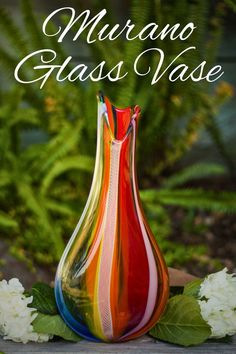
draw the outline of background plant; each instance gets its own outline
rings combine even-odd
[[[232,86],[220,81],[213,92],[207,83],[170,83],[166,77],[157,85],[151,88],[147,77],[143,78],[131,74],[132,60],[151,43],[137,41],[127,42],[121,38],[110,45],[109,41],[97,42],[89,47],[91,59],[94,65],[106,59],[108,70],[125,57],[126,68],[130,73],[129,77],[117,83],[106,82],[81,84],[80,82],[60,84],[52,78],[41,91],[37,85],[19,85],[15,83],[9,90],[0,91],[0,139],[1,143],[0,196],[0,222],[1,236],[9,241],[10,249],[13,254],[33,267],[33,263],[53,264],[57,262],[85,204],[90,186],[95,153],[96,125],[96,106],[95,95],[98,89],[103,89],[116,105],[126,106],[138,103],[142,108],[143,115],[139,129],[138,160],[139,183],[142,190],[141,194],[151,226],[165,254],[169,265],[178,264],[206,251],[204,247],[189,247],[171,242],[168,238],[172,231],[172,226],[168,206],[178,206],[191,210],[197,209],[224,212],[236,212],[236,195],[232,192],[219,193],[198,188],[185,188],[186,184],[195,179],[235,173],[234,167],[216,123],[216,114],[223,103],[233,95]],[[198,27],[190,39],[199,50],[193,55],[184,58],[184,62],[191,68],[205,58],[209,65],[213,65],[218,49],[222,32],[222,23],[226,9],[223,1],[219,1],[214,8],[210,8],[209,2],[184,0],[171,2],[131,0],[129,16],[137,26],[137,30],[149,22],[154,21],[160,24],[167,23],[175,24],[185,18],[196,23]],[[41,31],[42,20],[36,18],[30,0],[21,0],[23,27],[16,26],[14,20],[4,9],[0,9],[1,20],[0,25],[4,42],[0,52],[0,62],[6,73],[11,75],[18,61],[30,52],[43,48],[53,48],[57,53],[57,60],[59,64],[68,56],[62,46],[52,37],[46,38]],[[223,157],[224,165],[200,163],[175,173],[175,165],[188,150],[192,148],[203,128],[206,128]],[[180,41],[157,41],[151,45],[159,47],[165,51],[167,65],[187,44]],[[105,21],[118,22],[107,1],[108,15]],[[93,1],[93,12],[101,9],[99,2]],[[25,69],[24,75],[28,78],[33,70],[31,66]],[[149,60],[155,66],[156,57],[145,58],[144,67]],[[77,1],[80,11],[83,7],[82,1]],[[67,19],[65,14],[60,20],[65,23]],[[56,26],[51,24],[52,30]]]

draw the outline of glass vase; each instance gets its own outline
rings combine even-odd
[[[87,202],[82,215],[64,252],[58,267],[55,283],[55,294],[59,310],[66,323],[77,333],[88,340],[111,342],[118,342],[133,339],[145,333],[156,323],[164,309],[168,296],[168,272],[163,258],[145,217],[140,200],[137,182],[135,158],[135,152],[137,125],[141,110],[138,106],[121,109],[112,105],[109,100],[100,93],[98,97],[97,146],[94,174],[91,188]]]

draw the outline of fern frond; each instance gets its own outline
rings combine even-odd
[[[12,176],[9,170],[8,172],[6,169],[2,169],[0,172],[0,187],[5,187],[10,184],[11,184],[12,180]]]
[[[41,156],[42,150],[43,150],[45,146],[44,143],[39,143],[37,144],[33,144],[27,147],[27,149],[26,149],[21,152],[21,162],[24,169],[24,167],[26,168],[33,165],[39,158]]]
[[[1,17],[0,25],[0,29],[3,36],[4,34],[11,43],[14,49],[17,50],[18,54],[23,57],[27,55],[28,50],[27,45],[22,32],[19,27],[16,26],[13,19],[4,8],[0,8],[0,19]]]
[[[34,49],[38,49],[47,47],[46,38],[40,28],[39,28],[35,14],[32,8],[32,2],[29,0],[21,0],[22,15],[24,22],[24,24],[28,38],[29,42],[30,41],[31,45]]]
[[[46,199],[45,202],[45,206],[50,212],[64,216],[76,216],[78,213],[73,206],[68,203],[62,202],[60,200],[60,202],[50,199]]]
[[[17,187],[18,193],[20,197],[25,204],[29,210],[39,217],[39,218],[45,226],[48,226],[48,216],[46,211],[44,207],[39,203],[38,199],[35,194],[35,190],[32,189],[29,183],[26,183],[22,181],[18,181],[17,183]]]
[[[218,126],[216,119],[211,115],[209,115],[207,123],[206,128],[209,135],[212,139],[215,144],[216,147],[226,163],[230,173],[231,173],[233,176],[235,167],[231,157],[228,151],[223,138],[222,133],[219,127]]]
[[[14,68],[15,68],[17,64],[17,60],[5,50],[4,49],[0,47],[0,61],[1,65],[4,69],[4,74],[8,76],[12,76]]]
[[[44,173],[49,168],[59,159],[63,158],[68,152],[73,150],[76,146],[79,140],[79,136],[82,126],[81,122],[77,122],[77,124],[73,127],[67,124],[65,126],[61,131],[61,132],[44,145],[44,149],[32,167],[32,169],[36,170],[40,173]]]
[[[234,0],[224,0],[224,1],[227,5],[229,8],[233,9],[234,12],[236,12],[236,1]]]
[[[87,156],[83,156],[79,155],[80,156],[66,157],[56,162],[53,166],[48,172],[45,177],[42,181],[41,190],[41,191],[44,195],[48,189],[55,178],[71,170],[77,170],[89,172],[91,173],[93,169],[93,159]]]
[[[2,212],[0,212],[0,228],[9,229],[13,229],[17,230],[18,229],[18,225],[17,221],[13,220],[14,219],[7,214]]]
[[[18,124],[27,125],[27,127],[32,126],[38,126],[40,125],[40,121],[37,110],[36,110],[33,108],[22,108],[18,110],[17,110],[12,118],[10,122],[10,126],[12,127]]]
[[[156,190],[146,190],[141,192],[141,196],[144,202],[159,203],[166,205],[181,206],[185,208],[191,209],[200,209],[220,212],[229,213],[236,213],[236,193],[232,192],[220,192],[208,191],[201,189],[190,189],[168,190],[163,189],[158,191]]]
[[[184,184],[184,183],[197,179],[199,179],[211,176],[217,176],[222,175],[226,173],[225,169],[222,165],[211,163],[198,163],[183,169],[179,172],[169,177],[162,185],[163,188],[171,189]]]

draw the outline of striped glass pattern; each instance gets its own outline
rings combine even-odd
[[[145,333],[156,323],[164,309],[168,296],[168,273],[164,260],[153,235],[149,227],[142,208],[139,196],[136,173],[135,152],[137,125],[141,110],[138,106],[121,109],[112,105],[109,100],[100,93],[98,97],[97,147],[96,158],[93,180],[89,196],[83,213],[64,252],[58,267],[55,283],[55,291],[58,307],[62,316],[66,322],[73,330],[86,339],[95,341],[118,342],[133,339]]]

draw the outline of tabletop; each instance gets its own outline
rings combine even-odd
[[[235,336],[232,343],[222,343],[213,341],[209,341],[199,346],[185,348],[178,346],[158,341],[148,336],[144,336],[139,339],[123,343],[115,344],[97,343],[89,342],[84,340],[78,343],[74,343],[62,341],[58,341],[45,343],[30,343],[26,344],[16,343],[9,341],[4,341],[0,338],[0,354],[2,352],[6,354],[16,354],[20,353],[29,354],[70,354],[76,354],[80,353],[87,354],[94,354],[98,353],[103,354],[128,354],[132,353],[137,354],[184,354],[201,353],[206,354],[210,353],[225,354],[231,354],[236,353],[236,343]]]

